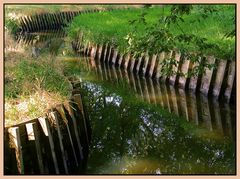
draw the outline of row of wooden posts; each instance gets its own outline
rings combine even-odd
[[[193,63],[188,59],[176,51],[164,52],[163,53],[150,56],[146,53],[139,58],[135,59],[129,54],[120,54],[116,48],[108,44],[102,44],[104,45],[89,43],[83,43],[83,34],[80,32],[79,37],[76,41],[72,42],[72,47],[75,52],[80,53],[84,55],[89,56],[95,59],[99,59],[104,62],[116,66],[121,67],[124,69],[132,71],[137,74],[138,74],[159,80],[162,82],[169,82],[172,86],[177,85],[183,89],[188,89],[195,92],[196,90],[200,91],[203,95],[211,95],[217,98],[221,95],[228,103],[231,97],[233,89],[236,82],[236,68],[235,61],[222,60],[218,60],[212,56],[208,56],[201,60],[206,60],[208,64],[217,64],[217,68],[206,68],[204,74],[188,78],[184,76],[173,75],[171,76],[166,76],[161,73],[162,64],[161,62],[166,58],[174,58],[178,63],[179,61],[178,65],[173,67],[174,72],[179,72],[185,74],[199,64],[197,62]]]
[[[87,112],[83,103],[81,94],[74,94],[69,102],[58,105],[47,112],[47,113],[44,117],[40,117],[36,119],[10,127],[6,127],[4,133],[4,174],[8,175],[25,174],[29,175],[34,174],[81,174],[85,170],[91,136],[91,130],[88,117]]]
[[[37,43],[41,42],[45,42],[51,39],[56,38],[62,38],[66,36],[66,33],[64,31],[60,30],[55,30],[57,31],[49,31],[46,33],[42,33],[38,34],[34,33],[20,34],[17,36],[17,43],[24,45],[35,45]]]
[[[95,13],[105,11],[109,11],[116,10],[116,8],[110,8],[106,9],[93,9],[77,11],[67,11],[52,13],[44,13],[27,16],[28,15],[20,17],[19,20],[18,25],[19,23],[19,29],[23,32],[37,32],[51,30],[57,30],[62,29],[62,28],[67,26],[68,23],[72,21],[75,16],[82,14],[91,13]],[[122,8],[121,6],[121,9],[128,9],[126,8]]]
[[[214,98],[209,98],[202,94],[196,95],[194,92],[186,91],[180,88],[175,88],[171,85],[167,85],[154,80],[150,78],[141,77],[137,75],[130,71],[125,71],[110,65],[98,60],[90,59],[86,59],[87,69],[91,71],[95,72],[99,79],[103,81],[112,81],[117,85],[121,85],[123,81],[127,83],[131,89],[133,89],[138,96],[143,100],[151,104],[162,107],[170,112],[175,114],[180,117],[184,117],[188,121],[196,124],[205,128],[210,131],[214,130],[219,132],[220,134],[228,136],[234,140],[234,126],[233,122],[235,118],[235,115],[233,115],[231,109],[230,104],[226,103],[219,103],[219,101]],[[211,106],[215,106],[212,109]]]

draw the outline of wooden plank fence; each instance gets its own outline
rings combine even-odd
[[[42,13],[31,15],[30,16],[26,15],[23,16],[18,19],[19,29],[19,31],[24,32],[36,32],[52,30],[58,30],[62,29],[67,26],[68,23],[72,21],[74,17],[82,14],[91,13],[98,13],[104,11],[111,11],[117,9],[122,9],[120,10],[129,9],[125,7],[119,7],[121,8],[95,9],[88,10],[72,11],[67,11],[52,13]]]
[[[224,99],[228,103],[233,96],[235,96],[236,90],[235,91],[236,72],[236,68],[235,61],[227,60],[217,59],[212,56],[207,56],[201,59],[206,60],[210,64],[216,64],[216,68],[210,68],[212,69],[205,68],[205,72],[203,75],[197,74],[196,76],[188,77],[186,74],[195,67],[199,65],[197,62],[193,64],[190,59],[177,51],[171,51],[167,53],[163,52],[159,54],[155,54],[150,57],[147,52],[137,59],[135,59],[129,54],[121,54],[117,48],[110,47],[110,44],[93,44],[84,47],[87,48],[93,48],[90,46],[98,46],[97,50],[92,54],[85,53],[82,47],[75,44],[83,44],[82,37],[78,39],[72,43],[72,47],[76,53],[79,53],[85,56],[88,56],[96,60],[104,61],[104,63],[111,64],[117,67],[120,67],[126,70],[157,80],[168,83],[171,85],[176,85],[183,89],[187,89],[194,92],[198,91],[206,96],[210,95],[215,97],[217,99],[220,97]],[[162,66],[161,62],[165,59],[169,58],[173,58],[177,61],[177,65],[173,66],[173,69],[176,74],[170,76],[166,76],[161,72]],[[223,82],[225,78],[225,82]]]
[[[13,126],[4,128],[4,175],[28,174],[82,174],[85,170],[91,138],[91,129],[88,116],[80,94],[74,94],[69,102],[58,105],[47,112],[45,116],[41,117]]]

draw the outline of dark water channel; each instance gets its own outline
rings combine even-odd
[[[236,169],[235,163],[236,155],[235,151],[236,115],[235,105],[217,101],[211,98],[185,91],[175,87],[158,82],[158,81],[135,75],[130,72],[122,70],[113,66],[107,65],[95,60],[76,56],[77,57],[63,57],[62,59],[66,65],[66,74],[74,74],[83,80],[81,88],[90,115],[93,134],[88,161],[87,168],[84,174],[235,174]]]

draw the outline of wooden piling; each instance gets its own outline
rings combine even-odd
[[[205,95],[208,95],[208,93],[212,77],[213,71],[213,69],[205,68],[205,72],[203,76],[202,77],[200,89],[200,92]],[[214,64],[215,62],[215,58],[212,56],[208,56],[206,60],[207,60],[207,64]]]
[[[198,73],[190,77],[189,85],[189,89],[194,92],[196,91],[196,90],[198,79],[199,74]],[[192,69],[197,68],[195,67],[199,66],[199,62],[196,62],[192,64]],[[201,57],[197,57],[199,58],[198,61],[202,60],[201,59]]]
[[[96,47],[93,45],[90,52],[90,56],[91,58],[95,58],[96,51]]]
[[[104,61],[104,56],[106,48],[106,44],[103,44],[102,49],[100,56],[100,61]]]
[[[220,60],[217,67],[216,78],[214,83],[213,92],[213,96],[217,97],[219,96],[222,84],[225,72],[225,70],[227,62],[226,60]]]
[[[103,48],[103,47],[100,43],[98,50],[97,51],[96,58],[99,62],[100,61]]]
[[[29,140],[34,140],[35,144],[37,159],[39,169],[39,173],[41,174],[45,174],[46,173],[45,170],[43,162],[42,150],[39,131],[38,127],[36,123],[37,122],[32,122],[34,123],[27,123],[26,126],[28,134]]]
[[[53,138],[53,134],[52,134],[49,122],[46,118],[47,117],[42,117],[38,118],[39,123],[40,123],[45,135],[48,137],[48,141],[50,146],[52,159],[53,160],[54,168],[56,174],[60,174],[58,161],[57,160],[57,156],[55,151],[55,147]]]
[[[175,83],[178,70],[179,63],[181,55],[180,52],[175,51],[174,53],[174,57],[176,62],[176,65],[173,65],[172,69],[174,74],[170,76],[169,81],[170,85],[173,85],[174,87]]]
[[[64,170],[65,170],[65,174],[66,174],[70,173],[68,171],[67,160],[65,151],[63,143],[63,137],[60,125],[59,118],[56,111],[52,111],[54,112],[50,112],[50,115],[52,119],[56,122],[56,127],[59,141],[61,153],[61,156],[63,160]]]
[[[110,44],[109,50],[107,56],[106,63],[108,63],[109,65],[113,51],[113,48]]]
[[[106,61],[108,53],[109,53],[109,49],[110,47],[108,43],[105,45],[105,47],[103,59],[104,63]]]
[[[74,143],[72,142],[75,142],[75,137],[79,137],[80,136],[75,136],[72,130],[71,132],[71,129],[73,129],[69,127],[72,127],[72,123],[71,123],[72,121],[68,118],[70,118],[69,115],[66,110],[65,110],[63,105],[61,104],[62,105],[58,105],[57,104],[56,109],[61,116],[61,119],[62,117],[63,121],[67,121],[66,122],[67,135],[65,135],[65,140],[68,140],[69,138],[69,142],[72,150],[71,153],[72,151],[71,156],[71,158],[74,158],[74,164],[72,164],[72,167],[76,166],[75,167],[79,165],[78,163],[77,156],[77,151],[75,149]]]
[[[117,60],[118,50],[117,49],[113,49],[113,55],[111,63],[114,65],[115,65]]]
[[[83,105],[82,98],[80,94],[75,94],[73,97],[73,99],[77,104],[78,107],[81,112],[83,117],[83,121],[85,132],[87,143],[89,145],[90,143],[89,136],[88,136],[90,132],[89,131],[88,127],[86,126],[88,126],[87,121],[87,115],[85,113],[84,107]]]
[[[131,56],[130,60],[129,64],[130,62],[129,69],[132,73],[133,71],[133,70],[136,60],[132,57],[134,56]]]
[[[154,70],[156,62],[156,60],[157,56],[154,54],[151,59],[151,62],[149,71],[148,76],[151,78],[153,75]]]
[[[142,60],[143,57],[141,56],[142,57],[138,57],[136,65],[136,74],[138,74],[140,69],[140,67]]]
[[[229,101],[231,97],[232,89],[234,81],[236,68],[235,63],[235,61],[231,61],[228,68],[227,81],[227,86],[225,90],[224,95],[225,99],[229,102]]]
[[[164,57],[165,57],[164,60],[170,60],[168,59],[172,58],[173,52],[172,50],[166,53],[166,51]],[[168,77],[169,76],[163,75],[162,75],[160,80],[162,81],[160,82],[166,82],[166,81]]]
[[[158,64],[157,62],[158,66],[157,64],[157,69],[155,78],[158,79],[162,76],[162,71],[161,73],[162,67],[162,63],[165,57],[165,53],[163,52],[161,52],[159,56],[158,54],[158,60],[157,58]]]
[[[124,57],[124,63],[123,66],[125,70],[126,68],[127,70],[128,66],[130,59],[130,54],[125,54]]]
[[[18,170],[19,174],[25,174],[25,169],[23,159],[23,154],[21,141],[20,136],[19,127],[12,127],[8,129],[8,133],[10,134],[10,141],[14,144],[15,148],[16,157],[17,161]]]
[[[183,89],[185,89],[186,82],[187,78],[187,75],[189,67],[190,61],[187,57],[183,57],[183,63],[182,63],[180,71],[181,75],[179,78],[178,82],[178,86]]]
[[[146,74],[148,64],[149,60],[149,57],[147,53],[144,55],[144,64],[142,70],[142,75],[145,76]]]
[[[77,142],[78,156],[80,160],[83,160],[84,156],[83,153],[83,148],[81,143],[80,134],[81,131],[79,129],[79,123],[74,114],[73,108],[71,103],[69,102],[65,104],[64,105],[64,110],[65,108],[67,112],[68,111],[69,116],[70,115],[71,122],[73,126],[73,130],[76,138],[75,138]]]

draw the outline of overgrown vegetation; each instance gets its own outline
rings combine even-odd
[[[77,38],[80,31],[83,32],[85,41],[90,41],[96,43],[109,43],[115,46],[117,46],[122,53],[130,52],[136,57],[141,55],[142,53],[147,52],[151,55],[176,49],[193,61],[198,61],[203,56],[212,55],[220,59],[235,59],[235,5],[165,5],[163,6],[147,7],[142,9],[122,10],[81,15],[75,18],[68,30],[69,30],[69,36],[73,39]],[[167,68],[162,71],[167,75],[171,75],[173,72],[171,68],[178,63],[173,59],[165,59],[162,66]],[[205,72],[203,71],[204,67],[213,68],[211,64],[200,63],[199,67],[187,75],[193,75]]]
[[[62,73],[62,68],[61,64],[57,63],[53,63],[53,61],[49,60],[49,57],[43,57],[36,60],[30,58],[26,59],[9,60],[5,61],[5,125],[10,125],[25,120],[29,120],[40,116],[44,114],[45,111],[51,107],[68,99],[68,95],[70,94],[70,85]]]
[[[99,43],[109,43],[115,46],[123,53],[129,52],[136,56],[146,51],[150,54],[159,53],[163,51],[168,51],[177,48],[183,53],[189,55],[193,55],[189,52],[197,52],[197,55],[215,55],[216,57],[226,59],[235,58],[235,9],[234,5],[184,6],[180,7],[167,5],[165,6],[145,6],[145,8],[135,8],[96,13],[84,14],[76,17],[67,31],[69,36],[64,40],[75,39],[80,31],[84,33],[84,40]],[[40,47],[42,52],[51,52],[51,56],[32,58],[32,56],[26,56],[23,48],[17,50],[13,53],[5,53],[5,109],[6,125],[9,119],[14,123],[23,118],[27,119],[31,119],[40,115],[53,104],[58,103],[66,99],[69,93],[69,85],[66,79],[66,76],[78,74],[79,66],[69,65],[59,63],[53,63],[52,59],[58,54],[60,48],[65,54],[70,50],[62,47],[62,40],[57,39],[49,40],[53,45],[44,44]],[[24,5],[6,6],[5,26],[8,32],[16,32],[17,26],[14,20],[21,14],[48,12],[56,12],[60,10],[79,10],[85,8],[112,8],[112,5],[80,6],[71,5],[67,6],[53,5],[32,5],[25,11],[21,12]],[[12,44],[5,43],[5,50],[8,49],[12,50]],[[7,41],[11,38],[6,36]],[[195,60],[198,58],[191,58]]]

